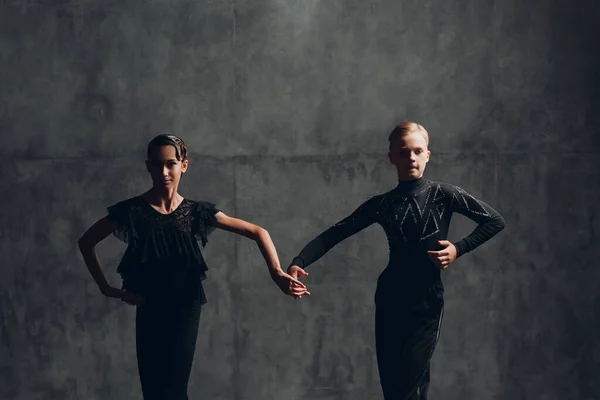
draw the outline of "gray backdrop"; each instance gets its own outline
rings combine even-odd
[[[497,238],[456,262],[444,275],[447,305],[441,338],[432,363],[431,399],[600,399],[598,327],[599,228],[599,46],[597,1],[541,1],[353,0],[3,1],[0,7],[0,145],[2,177],[0,308],[0,399],[140,399],[134,344],[134,308],[100,295],[83,262],[75,242],[89,225],[105,215],[105,207],[146,190],[152,184],[143,167],[145,145],[157,133],[169,130],[183,137],[190,149],[190,169],[179,189],[185,197],[216,202],[225,212],[268,228],[284,266],[314,236],[352,211],[367,198],[396,186],[395,170],[387,161],[387,135],[397,121],[417,120],[430,131],[432,157],[425,176],[457,184],[501,211],[508,226]],[[204,253],[211,270],[205,285],[209,301],[203,312],[190,389],[191,399],[381,399],[374,350],[374,282],[388,260],[384,231],[375,225],[340,244],[308,270],[312,297],[298,301],[283,295],[270,280],[256,244],[224,230],[214,232]],[[112,284],[121,284],[115,270],[125,245],[111,237],[97,246],[100,260]],[[457,215],[449,237],[452,241],[469,233],[474,223]]]

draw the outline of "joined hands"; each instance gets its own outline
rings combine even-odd
[[[301,284],[303,284],[297,279],[299,279],[299,277],[305,278],[303,277],[308,277],[309,274],[303,269],[296,265],[292,265],[288,268],[287,272],[292,278]],[[306,293],[291,294],[297,299],[301,299],[304,294],[310,296],[310,292],[306,291],[304,292]]]
[[[292,296],[296,298],[300,298],[305,295],[310,296],[310,292],[309,292],[304,284],[297,279],[297,274],[295,275],[289,273],[290,269],[288,269],[288,273],[286,273],[281,270],[279,270],[270,276],[280,289],[286,294]],[[308,274],[305,273],[307,277]]]

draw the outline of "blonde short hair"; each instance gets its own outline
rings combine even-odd
[[[393,143],[397,138],[405,136],[412,133],[418,132],[422,134],[428,146],[429,144],[429,135],[426,129],[421,125],[414,122],[409,121],[405,121],[395,126],[388,138],[390,150]]]

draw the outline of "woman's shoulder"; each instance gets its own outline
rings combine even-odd
[[[191,205],[198,207],[207,207],[216,206],[216,204],[210,201],[197,199],[191,198],[187,198],[186,196],[185,201],[186,201]]]
[[[142,196],[138,195],[132,197],[121,200],[119,200],[113,203],[108,207],[112,208],[126,208],[135,204],[139,204],[141,197]]]
[[[139,196],[133,197],[118,201],[106,207],[108,213],[107,218],[112,221],[118,223],[122,225],[132,222],[132,216],[136,214],[136,209],[140,209]]]
[[[141,199],[142,201],[142,195],[140,194],[141,195],[136,195],[131,197],[116,201],[114,204],[133,204],[138,203]]]
[[[209,214],[215,214],[220,211],[221,211],[219,207],[214,203],[210,201],[193,199],[186,198],[189,208],[190,208],[203,215],[208,213]]]

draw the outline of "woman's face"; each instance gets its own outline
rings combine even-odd
[[[171,145],[165,145],[157,148],[151,153],[149,158],[146,162],[146,170],[150,173],[154,187],[164,189],[177,188],[182,175],[187,169],[188,163],[187,159],[183,161],[177,160],[175,147]]]
[[[419,178],[423,175],[430,153],[427,147],[427,143],[423,134],[417,131],[396,139],[392,144],[390,152],[388,154],[390,162],[396,167],[399,180],[411,180]]]

